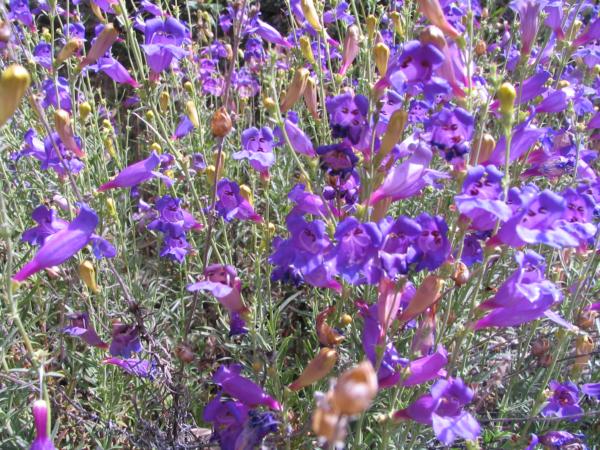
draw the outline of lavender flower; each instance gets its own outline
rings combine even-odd
[[[578,415],[583,413],[582,408],[578,405],[579,401],[579,390],[575,384],[571,382],[561,383],[553,379],[549,384],[552,394],[546,405],[542,410],[541,413],[543,417],[552,416],[562,417]],[[578,417],[573,417],[571,421],[577,421]]]
[[[272,130],[266,127],[259,129],[253,127],[243,131],[241,138],[243,150],[233,154],[232,158],[237,160],[242,159],[248,159],[251,165],[254,169],[262,174],[268,175],[268,171],[275,161],[275,155],[273,154],[274,136]]]
[[[156,79],[160,73],[170,67],[173,59],[179,60],[186,55],[186,51],[181,47],[189,32],[185,25],[173,17],[167,17],[163,19],[156,17],[146,22],[144,31],[145,37],[142,47],[146,54],[148,63],[151,69],[151,78]]]
[[[133,358],[124,359],[113,357],[103,360],[103,363],[118,366],[126,373],[142,378],[146,378],[150,380],[154,379],[156,375],[156,366],[155,362],[143,359]]]
[[[256,213],[251,203],[241,195],[239,185],[233,181],[223,177],[217,184],[217,194],[218,200],[215,205],[215,207],[221,217],[227,222],[229,222],[236,218],[240,220],[250,220],[256,222],[262,222],[261,216]]]

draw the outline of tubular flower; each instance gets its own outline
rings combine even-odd
[[[36,437],[29,450],[56,450],[48,433],[48,406],[46,401],[39,399],[34,402],[33,407],[34,422],[36,433]]]
[[[156,170],[162,161],[156,152],[152,152],[150,156],[145,159],[130,165],[124,169],[112,180],[102,185],[98,189],[99,192],[117,188],[134,187],[152,178],[159,177],[169,188],[172,184],[172,180]]]

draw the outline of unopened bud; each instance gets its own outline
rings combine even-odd
[[[80,105],[79,106],[79,118],[81,121],[85,121],[87,117],[88,117],[92,110],[92,108],[89,102],[85,102]]]
[[[306,86],[303,95],[304,101],[308,110],[313,118],[318,121],[320,119],[318,111],[318,102],[316,82],[311,76],[307,80]]]
[[[92,262],[88,260],[86,260],[79,265],[78,269],[79,277],[90,290],[94,293],[99,293],[101,288],[97,285],[96,278],[96,274],[94,266]]]
[[[10,22],[6,21],[2,21],[1,23],[0,21],[0,42],[3,43],[8,43],[10,40],[11,35],[11,31]]]
[[[118,38],[118,30],[110,23],[105,25],[103,29],[94,42],[86,56],[79,65],[79,70],[81,70],[88,65],[96,62],[99,58],[103,56]]]
[[[108,213],[112,218],[116,218],[117,216],[116,205],[114,199],[109,197],[110,198],[107,198],[105,202]]]
[[[179,360],[185,363],[190,363],[194,361],[195,357],[195,356],[193,352],[188,345],[181,343],[175,349],[175,353],[176,355]]]
[[[63,62],[77,52],[82,49],[83,45],[83,41],[78,38],[71,38],[60,51],[56,58],[55,63],[56,66],[60,65]]]
[[[370,15],[366,18],[366,22],[367,34],[369,40],[372,41],[374,37],[375,33],[377,29],[378,20],[374,15]]]
[[[244,185],[240,185],[240,195],[244,198],[252,205],[253,205],[253,197],[251,189],[248,185],[242,184]]]
[[[346,371],[339,377],[335,385],[331,399],[331,403],[332,409],[340,414],[352,416],[364,412],[370,405],[378,390],[378,386],[377,375],[370,361],[366,360],[357,366]]]
[[[457,286],[461,286],[465,284],[469,281],[470,276],[470,272],[467,266],[461,261],[460,261],[455,264],[454,272],[452,277],[456,285]]]
[[[375,45],[373,52],[374,52],[374,61],[380,76],[384,76],[386,74],[390,53],[389,47],[384,43],[381,42]]]
[[[419,35],[419,41],[423,44],[431,44],[441,50],[447,45],[445,37],[443,32],[438,27],[434,25],[430,25],[425,28]]]
[[[225,107],[223,105],[215,112],[212,118],[211,123],[211,128],[212,132],[215,137],[225,137],[231,130],[233,126],[232,121]]]
[[[297,101],[303,94],[310,72],[305,68],[303,67],[296,70],[293,78],[280,105],[281,112],[285,114],[288,110],[292,108]]]
[[[394,30],[399,37],[403,37],[404,33],[404,32],[401,20],[401,16],[399,12],[397,11],[393,11],[390,16],[393,24],[394,26]]]
[[[30,84],[31,80],[29,73],[22,65],[14,64],[4,70],[0,76],[0,126],[4,125],[14,113],[19,105],[21,100]]]
[[[183,86],[187,93],[191,95],[192,94],[194,93],[194,88],[193,84],[189,81],[186,81]]]
[[[199,128],[200,126],[198,113],[195,104],[192,100],[190,100],[186,102],[186,112],[189,119],[194,126],[195,128]]]
[[[322,29],[318,15],[313,0],[301,0],[301,8],[303,12],[306,19],[309,23],[315,30],[315,31],[320,32]]]
[[[496,146],[496,141],[492,135],[485,133],[484,135],[475,139],[476,149],[479,144],[479,150],[478,155],[475,149],[470,152],[470,164],[475,165],[479,164],[488,160],[494,150]]]
[[[61,108],[54,111],[55,126],[56,130],[65,147],[81,158],[86,156],[75,139],[75,136],[71,125],[71,121],[69,113]]]
[[[475,52],[477,56],[482,56],[486,53],[487,49],[487,46],[484,40],[479,40],[476,45],[475,48]]]
[[[311,64],[315,64],[315,60],[311,45],[311,42],[309,36],[305,35],[300,38],[299,43],[300,41],[300,48],[303,55]]]
[[[319,352],[309,363],[298,378],[294,382],[290,384],[289,388],[294,391],[299,390],[316,382],[322,379],[329,374],[336,364],[337,358],[337,353],[334,349],[323,347]]]
[[[159,103],[160,111],[164,113],[168,112],[169,108],[170,100],[170,95],[168,91],[162,91],[159,96]]]
[[[500,103],[500,112],[506,117],[512,117],[514,110],[514,105],[517,93],[514,87],[511,83],[506,82],[499,88],[497,96]]]

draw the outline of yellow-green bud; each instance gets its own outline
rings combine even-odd
[[[500,103],[500,112],[505,116],[512,116],[514,109],[514,105],[517,94],[515,88],[511,83],[506,82],[501,85],[498,91],[497,97]]]

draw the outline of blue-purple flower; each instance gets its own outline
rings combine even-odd
[[[542,416],[546,417],[550,416],[563,417],[568,418],[573,421],[577,421],[579,417],[568,417],[573,416],[581,415],[583,412],[582,408],[578,405],[579,401],[579,389],[573,382],[560,383],[555,380],[549,382],[549,387],[552,392],[552,397],[550,397],[541,412]]]

